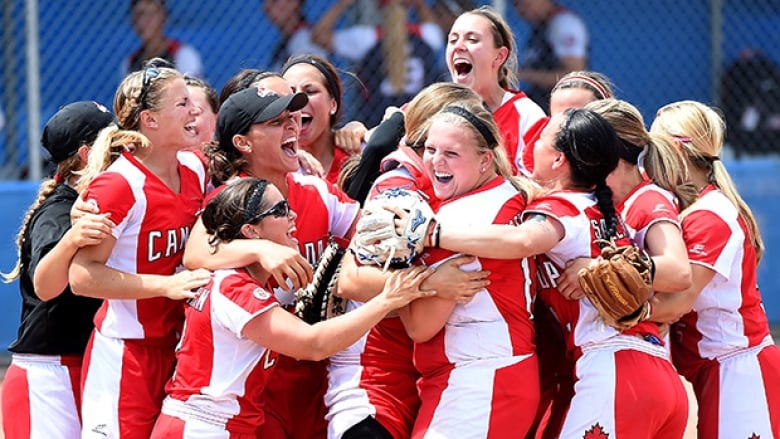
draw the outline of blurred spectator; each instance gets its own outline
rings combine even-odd
[[[587,28],[583,20],[575,13],[549,0],[514,0],[514,4],[519,15],[530,23],[531,30],[524,49],[520,51],[519,62],[520,68],[517,73],[518,79],[525,83],[524,91],[533,100],[549,113],[548,103],[551,89],[561,77],[572,71],[586,69],[588,65],[588,48],[589,40]]]
[[[263,0],[262,5],[263,12],[271,23],[277,28],[281,35],[278,43],[272,53],[271,64],[271,71],[279,71],[288,58],[294,55],[305,54],[312,54],[327,58],[327,52],[312,41],[312,31],[311,26],[306,20],[302,10],[304,0]]]
[[[356,0],[338,0],[320,19],[313,28],[312,37],[315,42],[336,55],[356,63],[359,77],[363,84],[361,88],[362,105],[355,117],[369,126],[375,126],[381,121],[387,107],[400,106],[409,101],[425,86],[434,82],[443,75],[437,74],[435,56],[444,46],[444,34],[424,0],[380,0],[382,26],[356,25],[334,31],[336,23],[346,10]],[[407,16],[413,10],[420,23],[408,23]]]
[[[130,9],[132,25],[134,31],[141,41],[141,46],[132,53],[124,62],[122,68],[122,78],[131,72],[141,69],[145,61],[156,57],[165,59],[173,64],[177,70],[189,76],[198,77],[203,77],[203,68],[201,58],[198,52],[195,48],[176,39],[170,38],[165,35],[165,25],[168,17],[165,0],[130,0]]]
[[[760,51],[745,49],[740,54],[739,58],[726,68],[723,78],[721,93],[721,103],[727,124],[727,139],[737,158],[745,154],[763,154],[780,152],[780,68],[765,54]]]

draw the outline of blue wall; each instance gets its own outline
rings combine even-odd
[[[780,217],[780,181],[777,177],[777,173],[780,168],[780,161],[770,160],[728,162],[727,166],[741,194],[752,209],[758,220],[766,247],[766,252],[758,271],[759,283],[769,320],[774,323],[780,323],[780,250],[780,230],[769,222]],[[34,199],[37,192],[37,184],[26,183],[0,183],[0,198],[4,201],[5,207],[0,213],[0,230],[6,231],[0,243],[0,271],[7,272],[11,270],[16,259],[15,236],[27,208]],[[0,284],[0,295],[2,302],[0,309],[0,352],[4,351],[15,338],[19,320],[21,302],[18,290],[18,283]]]

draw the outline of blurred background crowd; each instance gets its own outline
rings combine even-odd
[[[345,119],[374,123],[383,103],[368,96],[382,86],[383,68],[378,62],[391,44],[406,44],[405,38],[421,37],[425,43],[424,64],[405,63],[404,68],[414,70],[405,84],[390,84],[413,94],[429,81],[448,80],[444,66],[445,39],[451,19],[463,10],[488,3],[500,10],[514,29],[521,50],[533,36],[533,17],[523,16],[519,4],[528,0],[405,0],[401,18],[390,16],[385,0],[168,0],[159,7],[159,2],[82,2],[74,0],[5,0],[0,12],[3,43],[0,48],[0,180],[38,178],[39,134],[44,122],[63,104],[88,98],[109,104],[124,73],[137,67],[143,51],[171,56],[180,70],[202,78],[218,90],[240,68],[278,69],[290,51],[319,51],[340,66],[348,100],[356,104],[344,106],[357,111]],[[671,101],[689,98],[715,104],[723,109],[729,121],[729,147],[735,160],[751,156],[770,156],[780,151],[780,0],[720,0],[629,2],[613,0],[562,0],[556,3],[575,12],[587,28],[587,68],[605,73],[615,82],[618,97],[634,102],[650,121],[656,109]],[[383,21],[402,19],[415,26],[408,36],[382,30]],[[439,27],[439,34],[431,33],[422,26],[429,21]],[[164,40],[165,47],[151,47]],[[523,90],[534,86],[526,80]]]

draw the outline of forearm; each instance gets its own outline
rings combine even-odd
[[[390,272],[383,272],[379,267],[367,265],[361,265],[357,263],[351,253],[344,256],[338,281],[337,292],[338,296],[361,302],[367,302],[382,292],[386,281],[390,276]]]
[[[418,343],[422,343],[427,341],[434,337],[445,325],[457,304],[453,301],[447,300],[436,297],[417,299],[405,307],[399,309],[399,314],[407,333],[414,342]]]
[[[333,46],[332,42],[333,36],[333,29],[340,16],[341,16],[352,1],[350,0],[341,0],[337,2],[326,12],[322,16],[313,27],[311,33],[313,42],[329,51],[333,51]]]
[[[674,292],[686,290],[691,287],[692,280],[690,266],[687,260],[681,262],[678,258],[663,256],[655,256],[652,258],[655,266],[655,275],[653,279],[653,289],[656,291]]]
[[[692,310],[697,295],[693,295],[688,292],[678,292],[674,293],[657,293],[650,299],[651,311],[648,320],[660,323],[666,323],[670,324],[676,322],[683,316]]]
[[[306,346],[306,350],[310,356],[305,359],[316,360],[321,360],[327,357],[347,348],[359,339],[384,318],[393,309],[387,301],[377,298],[350,312],[332,319],[320,322],[312,326],[310,331],[311,337]]]
[[[453,224],[442,224],[439,235],[439,247],[461,253],[496,259],[517,259],[533,255],[532,251],[527,244],[527,240],[519,239],[518,227],[506,225],[494,225],[475,227]]]
[[[111,268],[100,262],[84,260],[77,254],[70,266],[69,275],[71,288],[74,294],[89,297],[111,299],[140,299],[166,296],[166,276],[144,274],[133,274],[124,272]]]
[[[79,248],[71,238],[71,228],[63,237],[61,241],[44,256],[39,262],[35,270],[33,278],[34,289],[37,296],[43,301],[47,301],[59,296],[66,288],[69,282],[69,269],[72,260]]]

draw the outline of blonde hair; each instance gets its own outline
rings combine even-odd
[[[125,77],[118,87],[114,97],[113,105],[115,114],[121,127],[126,130],[138,130],[140,126],[140,113],[144,110],[159,110],[164,90],[169,81],[176,78],[184,78],[183,74],[174,69],[165,67],[149,67],[132,73]],[[156,69],[157,75],[150,78],[146,71],[151,69]],[[144,82],[146,76],[147,78],[146,89],[144,93]]]
[[[110,126],[100,131],[93,145],[90,150],[87,163],[81,171],[76,173],[80,176],[77,187],[78,192],[83,192],[98,174],[103,171],[121,155],[125,150],[134,151],[140,148],[144,148],[149,147],[150,143],[149,139],[138,131],[122,130],[115,126]]]
[[[407,140],[415,145],[423,144],[427,135],[425,123],[430,117],[448,105],[463,102],[472,102],[481,104],[482,100],[476,92],[464,85],[447,82],[433,83],[421,90],[409,103],[404,115]]]
[[[487,19],[490,23],[495,48],[507,47],[508,51],[507,57],[498,72],[498,82],[501,87],[507,89],[515,87],[518,83],[516,72],[518,69],[518,65],[515,40],[511,28],[504,18],[494,9],[489,6],[481,6],[481,7],[468,11],[461,15],[471,14],[481,16]]]
[[[8,273],[1,273],[4,283],[9,283],[19,278],[21,274],[22,266],[21,254],[25,233],[26,233],[31,219],[36,210],[40,207],[45,200],[49,198],[57,187],[70,179],[77,171],[81,167],[82,163],[78,153],[58,163],[56,170],[55,177],[48,179],[41,183],[36,198],[27,211],[24,217],[23,221],[16,238],[17,256],[17,260],[14,268]]]
[[[659,109],[651,127],[652,131],[664,132],[676,139],[689,166],[707,172],[708,182],[714,184],[734,204],[745,223],[756,251],[757,264],[762,259],[764,246],[756,219],[748,205],[741,197],[719,157],[723,147],[726,127],[724,119],[718,111],[700,102],[687,100],[669,104]],[[687,216],[689,209],[680,214],[681,220]]]
[[[695,201],[698,195],[695,187],[687,180],[684,170],[684,159],[674,146],[670,137],[660,133],[649,133],[646,129],[642,115],[636,107],[626,101],[615,99],[603,99],[592,102],[585,107],[597,113],[605,119],[615,130],[622,143],[622,148],[628,149],[630,153],[638,153],[644,148],[646,152],[644,158],[643,165],[649,177],[659,186],[675,194],[679,201],[681,210],[686,208]],[[638,165],[635,161],[632,165]]]

